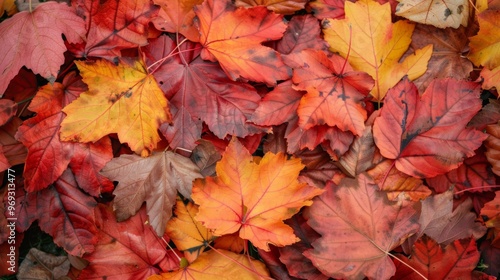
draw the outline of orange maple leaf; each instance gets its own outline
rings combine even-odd
[[[324,21],[325,40],[330,44],[330,50],[339,53],[348,60],[355,70],[364,71],[374,78],[375,84],[371,94],[377,101],[381,101],[389,88],[393,87],[400,79],[407,75],[410,80],[416,79],[426,72],[427,65],[432,53],[432,45],[428,45],[422,49],[416,50],[415,54],[408,56],[400,63],[398,62],[408,48],[411,42],[411,38],[415,25],[405,21],[399,21],[393,24],[391,20],[391,9],[388,3],[381,5],[372,0],[361,0],[354,3],[346,1],[345,6],[346,19]]]
[[[248,9],[238,8],[226,1],[207,0],[202,5],[194,7],[201,35],[200,42],[204,47],[201,53],[201,58],[213,61],[218,61],[223,69],[232,80],[236,80],[241,77],[258,82],[263,82],[270,85],[275,85],[277,80],[285,80],[290,77],[291,71],[282,61],[279,53],[268,47],[262,46],[261,42],[280,39],[287,28],[282,16],[269,12],[266,8],[261,6]]]
[[[304,167],[297,158],[288,160],[284,154],[266,153],[259,163],[254,162],[251,155],[239,141],[233,138],[226,150],[221,160],[216,167],[217,177],[208,177],[204,179],[197,179],[193,186],[192,198],[200,207],[196,219],[202,222],[207,228],[214,229],[213,234],[218,236],[233,233],[238,231],[241,238],[251,241],[256,247],[269,251],[269,243],[279,246],[286,246],[299,240],[293,233],[293,229],[282,222],[299,211],[302,206],[309,206],[313,197],[323,192],[322,190],[303,183],[299,183],[297,179],[300,171]]]
[[[122,60],[117,65],[105,60],[98,60],[94,62],[75,62],[79,69],[84,81],[89,87],[88,91],[81,94],[79,98],[67,106],[63,110],[67,115],[61,125],[61,140],[66,141],[93,142],[110,133],[117,133],[120,141],[127,142],[131,149],[137,153],[146,156],[155,148],[160,139],[158,128],[160,124],[172,120],[167,105],[167,101],[153,76],[148,74],[142,62],[138,61],[129,64]]]

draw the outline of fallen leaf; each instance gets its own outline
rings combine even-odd
[[[321,236],[310,227],[302,215],[297,215],[286,221],[286,224],[290,225],[294,229],[294,233],[300,238],[300,241],[294,244],[280,248],[279,249],[280,257],[279,255],[279,260],[286,265],[287,270],[290,275],[301,279],[320,280],[326,280],[330,278],[323,274],[311,263],[313,262],[304,256],[303,252],[313,248],[311,244]]]
[[[500,88],[500,66],[493,69],[483,68],[481,71],[480,75],[483,80],[482,87],[484,89],[490,89],[494,88],[498,91]]]
[[[202,126],[202,120],[206,123],[211,131],[219,138],[224,138],[227,134],[243,137],[267,130],[268,129],[249,124],[248,121],[258,104],[260,97],[249,84],[229,80],[218,64],[204,61],[199,56],[200,44],[188,43],[180,45],[180,54],[170,55],[176,48],[175,42],[167,36],[162,36],[150,42],[147,47],[143,48],[147,64],[151,65],[164,58],[168,58],[153,74],[169,100],[173,115],[173,125],[163,124],[160,129],[170,143],[171,148],[182,148],[190,150],[194,149],[197,140],[201,138]]]
[[[40,74],[47,79],[53,82],[56,78],[60,67],[64,61],[64,57],[63,53],[67,50],[60,34],[64,34],[66,40],[73,43],[81,42],[85,37],[84,21],[74,13],[74,8],[70,7],[65,3],[59,3],[52,1],[40,4],[36,7],[33,12],[22,11],[5,20],[0,25],[0,41],[4,43],[0,47],[0,51],[3,55],[0,59],[0,98],[9,85],[9,81],[13,79],[21,68],[25,66],[30,69],[36,74]]]
[[[303,9],[308,0],[236,0],[234,4],[238,7],[242,7],[249,8],[257,6],[264,6],[268,9],[276,13],[281,14],[289,15],[293,14],[297,11]]]
[[[167,108],[167,101],[155,80],[140,61],[134,61],[129,64],[122,60],[116,65],[105,60],[95,61],[76,61],[75,63],[78,67],[85,83],[89,86],[89,90],[81,94],[79,98],[63,108],[63,112],[67,115],[61,124],[61,132],[60,136],[63,141],[94,142],[111,133],[117,133],[120,141],[127,142],[133,151],[144,156],[148,155],[156,146],[160,139],[157,129],[161,123],[170,121],[170,113]]]
[[[381,110],[380,116],[376,118],[373,128],[375,142],[382,155],[389,159],[395,159],[395,165],[397,169],[411,176],[418,178],[428,178],[443,174],[460,166],[465,158],[474,155],[474,151],[481,145],[486,136],[481,132],[464,127],[481,108],[481,101],[479,97],[479,88],[475,83],[450,79],[439,79],[432,82],[420,98],[418,91],[412,83],[405,79],[389,91],[386,97],[384,106]]]
[[[364,122],[367,117],[366,111],[363,107],[362,102],[373,86],[373,80],[370,76],[363,72],[353,71],[344,59],[338,56],[327,57],[323,51],[305,50],[300,52],[288,55],[285,60],[287,64],[293,67],[293,76],[292,80],[295,85],[294,89],[307,91],[307,94],[302,97],[297,112],[299,116],[299,126],[306,130],[316,125],[326,124],[329,126],[336,126],[343,131],[350,131],[356,135],[361,135],[365,127]]]
[[[221,155],[216,149],[214,145],[209,141],[201,139],[198,144],[193,151],[191,156],[191,160],[199,167],[202,177],[210,176],[214,176],[216,174],[215,169],[216,163],[221,159]]]
[[[321,19],[325,19],[329,18],[334,19],[342,19],[345,17],[344,8],[345,0],[316,0],[308,3],[309,9],[316,18]]]
[[[304,92],[298,91],[294,89],[291,81],[286,81],[281,83],[263,97],[250,120],[259,125],[278,125],[290,121],[295,115]]]
[[[152,22],[156,28],[164,32],[179,33],[193,42],[198,42],[200,35],[194,24],[193,18],[194,20],[195,15],[193,7],[202,3],[202,0],[153,0],[154,4],[161,7],[157,17],[152,18]]]
[[[395,202],[389,201],[384,193],[380,192],[370,177],[363,173],[354,179],[344,178],[337,187],[331,183],[325,188],[326,192],[314,199],[313,205],[306,210],[304,216],[312,228],[322,236],[312,243],[313,248],[302,253],[312,261],[313,265],[326,275],[333,278],[352,279],[361,279],[365,276],[374,279],[388,279],[395,274],[395,267],[389,256],[390,251],[401,244],[408,236],[418,231],[417,213],[413,207],[413,203],[402,200]]]
[[[427,64],[431,56],[433,47],[429,45],[416,51],[414,55],[407,56],[402,62],[398,62],[411,43],[411,38],[415,25],[405,21],[399,21],[393,24],[391,20],[391,12],[389,3],[381,5],[371,0],[362,0],[355,3],[346,1],[345,6],[346,19],[340,20],[327,20],[323,25],[326,40],[330,45],[330,50],[339,53],[342,57],[346,58],[355,70],[364,71],[374,78],[375,85],[371,93],[375,101],[382,101],[388,90],[399,82],[406,75],[411,81],[424,74],[427,69]]]
[[[500,66],[500,35],[498,31],[498,23],[500,16],[500,11],[491,11],[487,10],[477,15],[480,28],[478,34],[470,38],[470,51],[468,57],[476,66],[483,65],[491,70]]]
[[[0,3],[0,17],[2,17],[5,13],[9,16],[11,16],[16,13],[18,12],[18,11],[15,0],[1,0]]]
[[[262,262],[254,260],[247,256],[234,253],[229,251],[221,250],[216,251],[213,250],[203,253],[192,263],[185,267],[183,267],[177,271],[163,273],[148,278],[148,280],[160,280],[164,279],[181,280],[208,280],[215,279],[226,280],[239,279],[243,280],[258,279],[262,279],[269,275],[269,274],[265,266]]]
[[[154,153],[150,157],[144,158],[137,155],[121,155],[120,157],[112,159],[103,169],[101,173],[112,181],[120,181],[113,192],[115,196],[113,207],[116,212],[117,220],[124,221],[137,213],[140,209],[143,202],[146,202],[149,221],[152,226],[159,236],[163,236],[166,224],[172,215],[172,209],[175,203],[178,190],[184,197],[189,198],[191,193],[192,181],[196,178],[202,177],[197,166],[188,158],[182,156],[169,151]]]
[[[258,82],[263,82],[269,85],[276,85],[276,80],[287,80],[291,75],[290,70],[282,61],[279,53],[267,47],[262,46],[261,42],[280,39],[286,29],[282,16],[270,12],[264,7],[255,7],[247,9],[237,8],[227,1],[206,0],[202,5],[194,7],[197,16],[201,35],[200,42],[203,46],[201,58],[212,61],[218,61],[230,79],[235,80],[242,78]]]
[[[500,176],[500,124],[496,124],[488,125],[486,128],[486,132],[488,133],[488,137],[485,142],[486,151],[485,154],[489,163],[491,164],[493,173]]]
[[[476,114],[468,124],[468,127],[473,127],[479,130],[485,130],[489,124],[493,125],[500,121],[500,100],[494,99],[489,99],[487,104],[482,108],[480,112]],[[483,70],[485,69],[487,68],[483,68]]]
[[[500,249],[498,246],[494,246],[490,241],[491,240],[486,240],[481,243],[479,249],[481,253],[481,259],[488,267],[483,271],[493,276],[494,275],[498,275],[500,272],[500,267],[496,264],[500,263]]]
[[[36,248],[31,248],[26,256],[22,262],[19,268],[17,276],[18,279],[60,279],[68,274],[70,267],[70,263],[67,256],[57,256],[41,251]]]
[[[151,275],[157,274],[159,270],[156,265],[165,258],[166,254],[165,244],[159,239],[154,231],[148,223],[146,211],[143,207],[138,213],[126,221],[118,223],[113,212],[110,207],[99,204],[96,210],[96,222],[98,229],[97,238],[98,242],[95,247],[95,251],[91,254],[85,255],[84,258],[89,261],[89,265],[80,274],[79,279],[145,279]]]
[[[86,20],[87,30],[87,39],[84,51],[85,57],[98,57],[107,58],[122,57],[120,51],[129,48],[136,48],[147,44],[148,32],[148,24],[158,11],[159,7],[154,5],[151,1],[147,0],[129,1],[95,1],[83,0],[79,11]]]
[[[469,0],[401,0],[396,9],[396,15],[404,17],[414,22],[432,25],[439,28],[444,28],[448,27],[457,28],[461,25],[467,27],[469,19]]]
[[[472,236],[477,240],[485,234],[486,228],[479,223],[475,221],[477,217],[475,213],[471,212],[472,204],[470,198],[453,209],[453,191],[448,191],[444,193],[433,195],[422,201],[421,213],[418,223],[420,226],[418,233],[408,239],[403,247],[408,253],[409,249],[416,240],[425,234],[434,240],[438,243],[446,246],[454,241],[459,239],[468,238]]]
[[[500,191],[496,191],[498,192],[495,192],[495,199],[485,204],[483,208],[481,209],[480,216],[484,221],[486,227],[492,228],[496,228],[500,229]]]
[[[348,151],[340,158],[339,163],[345,172],[352,177],[354,177],[370,168],[374,163],[372,162],[374,157],[375,151],[375,144],[373,138],[372,127],[368,125],[360,136],[355,138]]]
[[[395,277],[397,279],[419,280],[423,277],[430,280],[453,279],[472,279],[471,275],[479,260],[479,255],[474,238],[457,240],[443,248],[440,244],[428,237],[423,235],[415,244],[412,249],[411,257],[409,258],[403,255],[397,254],[396,265],[398,268]],[[404,265],[399,261],[403,261],[407,265]]]
[[[307,206],[311,204],[311,198],[323,192],[321,190],[298,182],[297,177],[303,166],[298,158],[287,160],[285,155],[268,153],[257,163],[253,161],[251,155],[240,142],[233,138],[227,148],[221,160],[216,166],[217,178],[209,177],[202,179],[197,179],[193,185],[193,193],[191,197],[196,204],[200,205],[198,214],[194,217],[208,228],[213,230],[213,234],[218,236],[239,231],[239,237],[251,241],[254,246],[267,251],[269,250],[268,244],[283,246],[299,241],[291,228],[282,222],[299,211],[302,206]]]
[[[78,187],[74,175],[70,170],[66,170],[54,184],[54,185],[35,193],[36,207],[35,215],[39,222],[39,227],[53,237],[54,243],[63,248],[70,254],[80,257],[87,253],[94,252],[94,246],[98,241],[96,234],[97,230],[94,217],[94,209],[97,204],[94,198],[82,192]]]
[[[306,49],[325,50],[327,49],[327,43],[321,38],[321,30],[318,22],[312,15],[303,15],[301,16],[295,16],[288,22],[288,26],[282,38],[276,43],[276,50],[284,55],[299,52]]]
[[[469,49],[468,41],[463,39],[476,30],[470,27],[469,28],[461,27],[457,29],[450,28],[440,29],[432,26],[421,24],[417,24],[414,30],[411,43],[403,58],[407,55],[411,55],[418,49],[423,48],[429,44],[433,44],[433,51],[427,66],[427,71],[421,76],[413,81],[421,94],[435,78],[454,78],[458,80],[468,79],[473,69],[473,64],[465,56]]]
[[[15,117],[18,107],[18,105],[14,101],[6,99],[0,99],[0,126],[2,126],[6,124],[14,115]]]
[[[408,175],[396,169],[392,168],[393,161],[389,160],[384,160],[378,164],[372,169],[367,172],[379,186],[381,191],[385,192],[390,200],[397,200],[400,195],[402,195],[407,199],[414,201],[420,201],[432,195],[432,191],[425,185],[422,180]]]
[[[216,237],[206,228],[200,223],[194,219],[195,216],[198,212],[198,206],[190,202],[186,203],[179,199],[175,203],[175,217],[169,219],[166,225],[166,233],[171,239],[179,250],[184,252],[185,257],[191,264],[199,256]]]
[[[482,150],[479,150],[475,156],[465,159],[463,164],[456,169],[451,170],[445,174],[436,176],[436,177],[426,179],[429,186],[439,193],[445,192],[452,187],[454,187],[454,192],[465,191],[472,193],[490,191],[492,185],[495,185],[495,178],[489,167],[490,166]]]
[[[248,247],[247,241],[239,237],[239,233],[235,231],[235,233],[225,235],[218,237],[215,239],[213,247],[217,249],[222,249],[236,253],[240,253],[244,252],[245,248]]]

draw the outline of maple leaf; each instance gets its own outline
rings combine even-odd
[[[500,17],[500,11],[485,11],[478,14],[478,20],[480,27],[478,34],[470,38],[470,51],[468,57],[475,65],[482,65],[490,69],[493,69],[500,66],[500,35],[497,31],[498,25],[498,20]]]
[[[0,41],[4,43],[0,46],[0,51],[3,55],[0,59],[0,98],[8,86],[10,80],[14,78],[23,65],[32,70],[35,74],[39,74],[51,81],[55,81],[60,67],[64,60],[63,53],[67,50],[60,34],[64,34],[67,41],[74,43],[81,42],[85,36],[84,20],[74,13],[74,8],[70,7],[65,3],[58,3],[51,1],[46,3],[42,3],[36,7],[33,12],[22,11],[0,23]]]
[[[185,267],[183,267],[177,271],[163,273],[149,277],[148,280],[161,280],[165,279],[180,280],[203,280],[216,279],[225,280],[240,279],[245,280],[266,278],[269,274],[265,266],[262,262],[254,260],[247,256],[234,253],[229,251],[221,250],[212,250],[207,252],[203,252],[194,262]]]
[[[468,25],[469,17],[469,2],[466,0],[439,0],[435,1],[431,0],[401,0],[396,9],[396,15],[404,17],[414,22],[432,25],[439,28],[444,28],[448,27],[457,28],[461,25],[466,26]]]
[[[123,155],[110,161],[103,169],[100,173],[110,179],[119,182],[114,192],[115,197],[113,206],[117,216],[117,221],[123,221],[136,214],[139,210],[144,201],[146,201],[148,215],[150,219],[150,223],[159,236],[163,236],[166,224],[172,215],[172,208],[175,203],[178,191],[186,198],[190,197],[192,183],[193,179],[202,177],[197,166],[187,158],[169,151],[165,151],[154,154],[147,158],[143,158],[137,155]]]
[[[153,18],[152,22],[157,29],[167,32],[175,33],[179,33],[193,42],[198,42],[200,34],[194,25],[193,18],[194,20],[195,15],[193,7],[202,3],[202,0],[156,0],[153,2],[161,7],[157,17]]]
[[[407,251],[416,240],[425,234],[440,244],[447,245],[456,240],[471,237],[478,239],[484,235],[486,228],[479,223],[475,221],[477,217],[476,214],[470,211],[472,204],[470,198],[463,202],[453,209],[453,191],[447,191],[447,192],[429,197],[422,202],[420,218],[419,219],[420,229],[418,233],[408,239],[403,248]]]
[[[311,261],[303,255],[303,252],[313,248],[311,244],[321,236],[311,228],[307,223],[306,219],[301,215],[296,215],[285,222],[294,229],[294,233],[300,238],[299,242],[285,247],[279,248],[279,259],[286,267],[290,275],[302,279],[325,280],[329,278],[325,275],[324,275],[313,265]]]
[[[279,125],[293,119],[296,111],[298,109],[300,100],[305,92],[295,90],[292,86],[292,82],[288,80],[276,86],[273,90],[266,94],[262,100],[259,103],[252,116],[251,121],[259,125]]]
[[[234,4],[238,7],[243,7],[248,8],[258,6],[264,6],[268,9],[276,13],[288,15],[292,14],[297,11],[303,9],[308,0],[236,0]]]
[[[432,82],[420,98],[417,89],[412,83],[405,79],[389,91],[386,97],[384,106],[381,110],[380,116],[376,118],[373,127],[375,143],[384,157],[395,160],[395,165],[397,169],[411,176],[419,178],[431,177],[445,173],[461,165],[465,157],[474,156],[474,150],[478,148],[486,137],[483,133],[472,129],[465,129],[466,125],[481,108],[481,101],[479,97],[479,88],[475,83],[450,79],[439,79]]]
[[[68,115],[61,124],[61,139],[65,141],[94,142],[106,135],[112,133],[117,133],[120,141],[127,142],[132,150],[146,157],[155,148],[160,139],[157,131],[160,124],[170,120],[170,114],[167,108],[167,101],[153,77],[148,74],[143,64],[139,60],[129,64],[120,59],[118,66],[105,60],[98,60],[93,62],[75,61],[85,82],[89,86],[89,90],[81,94],[79,98],[65,107],[62,111]]]
[[[159,272],[159,269],[155,266],[166,257],[166,252],[164,243],[158,238],[153,230],[148,224],[146,212],[144,208],[128,220],[123,222],[118,223],[112,210],[100,203],[96,210],[96,222],[98,229],[97,237],[98,242],[93,253],[83,257],[89,261],[89,265],[82,270],[79,276],[80,279],[144,279]]]
[[[370,177],[362,173],[354,179],[344,177],[338,186],[331,185],[326,187],[326,192],[314,199],[313,205],[307,209],[304,214],[309,225],[322,236],[312,243],[313,249],[305,251],[304,255],[311,260],[313,264],[326,275],[335,278],[360,279],[364,276],[374,279],[387,279],[394,275],[395,267],[388,255],[391,250],[398,246],[407,236],[416,232],[419,226],[416,222],[416,212],[412,203],[401,200],[394,202],[390,202],[384,193],[380,192]]]
[[[283,21],[283,16],[268,12],[265,7],[255,7],[247,9],[234,7],[229,1],[221,1],[207,0],[201,5],[194,8],[197,17],[201,35],[200,42],[204,47],[201,53],[201,58],[213,61],[218,61],[230,79],[236,80],[240,77],[258,82],[263,82],[269,85],[276,85],[276,80],[285,80],[291,76],[290,70],[282,61],[279,53],[267,47],[262,46],[261,42],[280,39],[287,28]]]
[[[433,192],[426,186],[425,186],[422,180],[408,175],[396,169],[392,168],[393,160],[384,160],[378,164],[372,169],[367,172],[374,180],[380,186],[380,190],[386,192],[387,196],[390,200],[397,200],[400,195],[402,195],[406,198],[413,201],[420,201],[430,196]]]
[[[467,190],[469,192],[482,192],[491,190],[491,186],[495,184],[495,178],[489,167],[489,164],[484,153],[480,150],[475,156],[465,159],[463,164],[456,169],[454,169],[445,174],[436,176],[436,177],[426,179],[429,186],[433,188],[436,192],[441,193],[447,191],[452,185],[455,192]]]
[[[295,85],[295,89],[308,91],[302,98],[297,112],[299,117],[299,126],[306,130],[316,125],[326,124],[330,126],[336,126],[345,131],[350,131],[356,135],[362,134],[367,115],[361,103],[373,86],[373,80],[370,76],[363,72],[354,71],[346,64],[345,60],[337,56],[327,57],[323,51],[305,50],[298,53],[291,54],[286,57],[286,63],[293,67],[293,76],[292,80]]]
[[[482,87],[484,89],[490,89],[494,88],[499,89],[500,87],[500,66],[491,70],[487,68],[483,68],[481,71],[480,75],[483,80]]]
[[[321,38],[321,30],[317,20],[312,15],[305,15],[301,16],[294,16],[290,21],[282,39],[276,43],[276,50],[282,54],[286,55],[291,53],[298,52],[306,49],[325,50],[327,49],[327,43]]]
[[[344,8],[345,0],[316,0],[308,3],[308,8],[316,18],[321,19],[325,19],[329,18],[336,19],[336,18],[341,19],[345,17]]]
[[[83,52],[84,57],[106,57],[110,58],[117,57],[121,57],[120,50],[146,45],[148,36],[148,25],[151,19],[158,12],[159,7],[153,5],[150,0],[126,1],[99,1],[79,0],[77,3],[77,12],[83,16],[86,20],[87,34],[87,40]]]
[[[432,26],[417,24],[413,32],[411,44],[405,55],[411,55],[418,49],[423,48],[429,44],[433,44],[433,51],[427,66],[427,71],[421,76],[413,81],[418,88],[420,93],[424,92],[432,80],[436,78],[454,78],[458,80],[463,79],[467,79],[473,69],[473,64],[464,55],[469,49],[467,40],[462,39],[472,32],[474,28],[467,28],[461,27],[457,29],[448,28],[444,29],[438,29]]]
[[[346,18],[342,20],[329,20],[323,24],[326,42],[330,43],[330,50],[339,53],[348,60],[355,70],[364,71],[374,78],[375,84],[371,94],[376,101],[381,101],[386,94],[388,89],[392,87],[402,78],[407,75],[410,80],[417,78],[426,72],[428,62],[432,53],[432,44],[416,51],[414,55],[407,56],[401,63],[398,62],[410,44],[414,28],[414,24],[405,21],[391,22],[390,4],[381,5],[372,0],[362,0],[355,3],[347,1],[345,5]]]
[[[95,143],[81,144],[76,144],[59,141],[59,126],[65,116],[61,111],[62,107],[75,99],[79,92],[69,93],[83,83],[74,73],[66,75],[62,83],[56,83],[43,86],[32,100],[28,109],[37,113],[36,117],[26,120],[19,128],[15,136],[20,141],[29,149],[23,175],[27,180],[26,189],[30,192],[43,189],[56,180],[69,165],[75,173],[78,182],[86,184],[81,187],[92,195],[97,196],[102,192],[109,191],[113,187],[112,183],[101,176],[97,173],[112,156],[110,139],[102,139]],[[12,141],[5,139],[6,143],[13,145]],[[92,155],[91,152],[98,152],[100,156]],[[85,170],[86,175],[77,171]]]
[[[57,256],[43,252],[34,247],[31,248],[19,267],[18,274],[15,276],[21,279],[39,279],[43,278],[48,279],[59,279],[67,276],[71,266],[68,256]]]
[[[209,128],[217,137],[222,138],[229,134],[241,137],[268,130],[248,123],[249,119],[253,113],[260,99],[254,88],[248,84],[229,80],[218,64],[204,61],[199,56],[199,44],[185,43],[179,47],[181,53],[170,55],[177,47],[174,41],[167,36],[162,36],[150,42],[147,47],[143,48],[148,65],[153,65],[158,61],[168,57],[154,72],[154,76],[167,96],[173,115],[173,125],[165,124],[160,128],[173,149],[180,147],[191,150],[195,147],[195,143],[201,136],[202,126],[201,121],[205,122]]]
[[[16,191],[16,213],[19,218],[19,230],[23,231],[27,229],[34,220],[38,220],[40,228],[53,237],[54,243],[63,248],[70,254],[81,257],[86,253],[92,252],[97,241],[96,235],[97,231],[94,218],[94,209],[97,204],[94,199],[80,190],[75,180],[74,175],[70,170],[66,170],[54,184],[40,191],[31,193],[26,195],[23,191]]]
[[[398,267],[395,277],[397,279],[404,279],[415,280],[425,278],[430,280],[451,279],[472,279],[471,274],[479,260],[479,254],[474,239],[465,239],[457,240],[443,248],[437,242],[426,236],[422,236],[415,244],[412,249],[411,258],[398,254],[398,258],[395,262]],[[406,265],[401,264],[400,261],[403,261]]]
[[[179,250],[184,251],[185,258],[191,263],[197,258],[216,237],[206,228],[199,222],[194,219],[194,217],[198,212],[198,206],[190,202],[189,201],[186,205],[182,200],[178,199],[175,205],[175,217],[169,220],[166,226],[166,233],[171,239]]]
[[[284,154],[276,154],[268,153],[257,163],[253,161],[251,155],[240,142],[233,138],[227,148],[221,160],[216,167],[217,177],[208,177],[204,179],[197,179],[193,185],[192,199],[200,206],[199,211],[195,218],[208,228],[213,230],[214,235],[223,235],[239,231],[239,237],[251,241],[256,247],[268,251],[269,243],[279,246],[287,245],[298,241],[291,228],[283,223],[282,220],[289,218],[299,211],[302,206],[307,206],[311,204],[311,198],[321,193],[322,190],[298,182],[297,177],[303,166],[298,159],[287,160]]]

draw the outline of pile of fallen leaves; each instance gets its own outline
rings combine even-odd
[[[500,103],[495,99],[500,85],[500,1],[494,0],[359,0],[354,2],[339,0],[233,0],[74,0],[69,3],[47,2],[27,6],[27,11],[18,12],[13,0],[0,1],[0,136],[0,168],[3,180],[0,222],[0,275],[17,274],[17,278],[126,279],[391,279],[494,279],[500,273],[500,192],[497,187],[500,171]],[[18,256],[24,234],[36,222],[66,253],[56,257],[33,247],[26,256]],[[5,266],[12,254],[16,255],[16,267]]]

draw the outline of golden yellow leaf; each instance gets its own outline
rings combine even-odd
[[[414,28],[414,24],[404,21],[399,21],[393,24],[391,20],[391,12],[389,3],[381,5],[372,0],[361,0],[354,3],[346,1],[345,6],[345,19],[339,20],[329,20],[324,22],[325,39],[330,45],[331,50],[338,53],[349,61],[355,70],[364,71],[374,78],[376,84],[370,93],[376,101],[381,101],[386,94],[388,89],[392,87],[406,75],[412,80],[417,78],[427,71],[427,65],[432,53],[432,45],[416,50],[415,54],[408,56],[400,63],[398,62],[409,46]]]
[[[211,242],[215,239],[215,236],[199,222],[194,219],[194,217],[198,212],[198,206],[190,202],[186,204],[181,200],[177,200],[175,211],[176,216],[168,221],[166,228],[166,232],[179,250],[183,251],[186,258],[191,264],[207,246]]]
[[[14,14],[18,12],[17,6],[16,5],[15,0],[0,0],[0,18],[6,12],[8,16],[12,16]]]
[[[493,69],[500,66],[500,34],[499,29],[500,11],[488,11],[478,14],[478,20],[480,28],[478,34],[470,38],[470,52],[468,58],[477,66],[482,65],[490,69]]]
[[[155,275],[148,278],[148,280],[176,279],[181,280],[231,280],[236,279],[240,280],[261,279],[271,279],[267,270],[264,264],[256,260],[251,260],[247,255],[241,255],[228,251],[222,250],[218,250],[218,252],[213,250],[203,253],[192,263],[185,267],[173,272],[163,273],[160,275]]]
[[[153,76],[148,74],[142,62],[138,61],[128,63],[122,60],[116,65],[106,60],[98,60],[94,62],[75,61],[85,82],[90,87],[88,91],[81,94],[79,98],[67,106],[63,110],[67,115],[61,125],[61,140],[66,141],[93,142],[110,133],[117,133],[121,142],[126,142],[134,152],[146,156],[155,148],[160,139],[158,132],[159,124],[171,121],[171,116],[167,106],[167,101]]]
[[[469,18],[469,0],[401,0],[396,9],[396,15],[404,17],[412,21],[425,24],[432,25],[439,28],[443,28],[450,27],[457,28],[461,25],[467,27]]]

